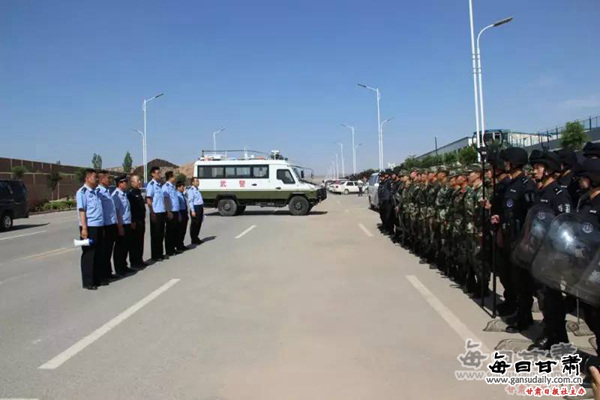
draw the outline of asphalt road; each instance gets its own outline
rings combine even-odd
[[[465,339],[481,340],[489,351],[510,334],[481,332],[491,318],[449,281],[378,232],[378,215],[366,208],[367,197],[331,196],[307,217],[293,217],[284,209],[248,209],[244,216],[223,219],[210,210],[200,237],[211,239],[203,245],[94,292],[82,290],[79,266],[80,251],[71,244],[78,232],[75,212],[37,216],[16,222],[16,230],[0,234],[0,398],[49,399],[201,399],[206,400],[237,399],[501,399],[509,397],[501,386],[488,386],[480,382],[458,382],[453,371],[461,369],[456,357],[465,351]]]

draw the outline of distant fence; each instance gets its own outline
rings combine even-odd
[[[573,122],[577,122],[582,125],[585,131],[590,131],[596,128],[600,128],[600,116],[596,116],[594,117],[589,117],[572,121]],[[544,136],[549,136],[550,140],[555,140],[560,138],[560,133],[565,130],[566,125],[561,126],[557,126],[556,128],[549,129],[542,132],[538,132],[539,135]]]

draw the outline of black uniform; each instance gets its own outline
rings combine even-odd
[[[514,265],[510,261],[510,254],[517,242],[520,233],[525,221],[528,210],[534,204],[536,193],[536,184],[522,173],[509,182],[504,191],[503,199],[501,204],[500,217],[501,229],[503,237],[503,252],[505,252],[508,268],[503,268],[503,273],[510,275],[503,280],[513,287],[505,289],[506,300],[512,304],[517,304],[517,318],[516,323],[520,331],[533,323],[533,318],[531,309],[533,302],[533,280],[529,271]]]
[[[146,205],[141,190],[132,188],[127,192],[127,196],[130,202],[132,219],[131,229],[132,233],[131,246],[129,255],[130,263],[133,267],[139,267],[145,264],[143,260],[144,246],[146,211]]]
[[[393,220],[391,214],[393,206],[392,183],[390,179],[388,179],[380,184],[379,189],[379,196],[380,210],[383,230],[389,233],[393,230]]]
[[[577,208],[577,213],[581,214],[593,224],[596,226],[600,226],[600,195],[598,195],[592,199],[587,195],[583,195],[581,198]],[[592,306],[582,301],[581,304],[584,314],[584,319],[587,324],[596,337],[597,351],[600,356],[600,353],[600,333],[600,308]]]
[[[496,239],[496,243],[498,247],[494,254],[496,259],[496,264],[498,268],[497,274],[504,289],[503,297],[505,302],[501,304],[499,308],[504,308],[506,314],[511,314],[516,308],[516,294],[513,287],[511,268],[509,264],[509,256],[510,252],[504,249],[505,243],[499,243]],[[506,175],[502,180],[498,181],[495,185],[492,201],[492,215],[501,215],[501,213],[505,190],[511,181],[510,176]],[[496,238],[502,237],[502,230],[498,228]]]
[[[570,197],[572,203],[571,204],[575,205],[577,204],[582,193],[582,190],[579,185],[578,179],[575,177],[573,172],[568,172],[566,175],[562,176],[558,179],[558,183],[561,188],[567,192]]]
[[[542,311],[544,318],[544,332],[549,341],[549,345],[569,342],[565,324],[566,312],[565,305],[561,291],[549,287],[545,285],[540,289],[543,304]],[[543,204],[548,206],[556,215],[571,212],[571,199],[567,191],[560,186],[558,182],[554,182],[540,190],[536,199],[535,204]]]

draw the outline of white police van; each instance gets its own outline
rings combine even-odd
[[[273,151],[269,154],[252,151],[229,150],[216,152],[203,151],[199,160],[195,162],[193,176],[200,179],[200,188],[206,207],[216,207],[222,216],[230,216],[239,215],[244,212],[247,206],[260,206],[283,207],[288,206],[292,215],[307,215],[313,207],[327,197],[326,190],[305,179],[306,168],[293,165],[280,155],[278,151]],[[238,153],[242,154],[238,157],[232,157]]]

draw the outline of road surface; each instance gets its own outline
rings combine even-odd
[[[481,382],[457,382],[453,371],[461,368],[456,357],[465,351],[465,339],[482,340],[487,351],[493,349],[499,341],[516,335],[481,331],[491,318],[449,281],[377,231],[378,215],[367,209],[367,197],[331,195],[307,217],[293,217],[284,209],[248,209],[243,217],[223,218],[210,209],[201,234],[207,243],[96,291],[82,291],[79,266],[80,251],[71,244],[78,231],[75,212],[41,215],[17,221],[14,231],[0,233],[0,398],[113,400],[120,399],[187,399],[193,400],[282,399],[509,399],[502,386],[488,386]]]

